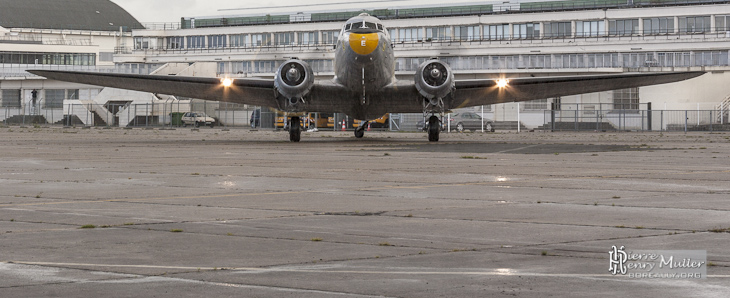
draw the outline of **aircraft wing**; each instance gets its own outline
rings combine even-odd
[[[493,79],[465,80],[458,80],[454,83],[456,89],[452,103],[452,107],[456,108],[512,102],[525,101],[596,92],[638,87],[675,82],[700,76],[706,72],[676,72],[672,73],[628,73],[600,75],[587,75],[544,77],[523,77],[509,79],[507,86],[501,88],[497,86],[497,81]]]
[[[44,70],[27,70],[31,73],[51,79],[93,85],[162,94],[181,96],[193,98],[273,107],[277,107],[273,92],[274,84],[273,79],[240,78],[232,80],[232,85],[225,89],[220,78],[198,77],[190,77],[170,75],[145,75],[66,71]]]
[[[109,87],[146,92],[179,96],[200,99],[270,107],[284,110],[283,101],[277,100],[274,90],[274,79],[246,78],[233,78],[229,87],[224,87],[220,78],[202,77],[192,77],[169,75],[145,75],[47,70],[28,70],[30,73],[50,79],[99,86]],[[348,102],[340,100],[343,96],[353,93],[342,86],[331,81],[316,81],[310,95],[311,99],[306,102],[303,110],[322,112],[335,112],[352,111],[352,105]]]

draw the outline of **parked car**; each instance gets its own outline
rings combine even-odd
[[[448,127],[459,132],[463,132],[465,130],[482,131],[482,117],[474,112],[462,112],[460,113],[453,113],[448,117],[444,118],[444,130]],[[483,123],[484,127],[484,131],[493,132],[495,131],[491,120],[484,119]]]
[[[193,125],[194,127],[198,127],[201,125],[207,125],[214,128],[215,123],[215,119],[206,115],[205,113],[199,112],[187,112],[182,116],[181,121],[184,128],[188,125]]]

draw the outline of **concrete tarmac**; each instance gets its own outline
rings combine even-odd
[[[167,130],[0,127],[0,297],[555,297],[726,297],[730,291],[730,133],[595,133],[498,132],[442,134],[440,143],[429,143],[424,133],[367,132],[364,139],[355,139],[350,132],[303,132],[301,143],[290,143],[285,132],[208,128]],[[649,279],[609,273],[611,246],[625,246],[627,250],[706,250],[708,277],[701,279]]]

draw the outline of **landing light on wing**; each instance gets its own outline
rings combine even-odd
[[[221,80],[222,85],[225,87],[230,87],[232,84],[232,79],[228,78],[225,78]]]
[[[500,88],[504,88],[509,84],[509,80],[502,78],[503,79],[498,79],[496,82],[498,87]]]

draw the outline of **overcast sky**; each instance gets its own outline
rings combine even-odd
[[[283,0],[270,0],[266,1],[256,0],[111,0],[122,7],[141,22],[146,23],[179,22],[181,17],[190,17],[232,15],[262,14],[278,11],[270,8],[286,6],[277,12],[290,12],[345,9],[350,10],[355,10],[359,8],[384,8],[400,6],[415,6],[427,4],[433,5],[446,3],[453,4],[458,2],[465,3],[475,3],[480,2],[485,4],[493,1],[465,0],[453,0],[449,1],[437,0],[392,0],[388,1],[382,0],[368,1],[346,0],[309,0],[305,1]],[[245,10],[227,11],[217,11],[221,9],[233,9],[236,8],[246,8]],[[309,6],[316,4],[331,4],[327,6]],[[308,5],[303,7],[291,7],[296,5]]]

